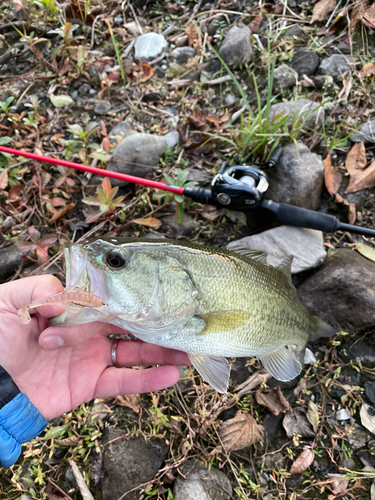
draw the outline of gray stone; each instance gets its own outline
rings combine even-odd
[[[231,500],[232,488],[229,479],[224,473],[213,467],[209,470],[204,463],[196,460],[188,460],[180,470],[182,475],[178,475],[174,485],[173,494],[176,499],[181,500]]]
[[[3,281],[10,277],[20,266],[25,261],[21,258],[21,254],[18,249],[16,245],[11,246],[0,249],[0,263],[1,261],[0,270],[0,281]]]
[[[339,43],[335,48],[335,49],[343,54],[350,54],[351,52],[350,45],[345,43]]]
[[[126,434],[126,430],[120,429],[107,428],[103,437],[103,443],[110,443],[104,447],[103,466],[105,474],[102,484],[102,490],[103,500],[111,500],[119,498],[126,492],[151,480],[152,480],[164,462],[168,448],[164,440],[154,438],[147,441],[142,437],[122,439],[115,439]],[[140,492],[136,490],[126,495],[126,500],[138,500]]]
[[[302,117],[304,121],[304,128],[311,129],[321,126],[324,120],[324,108],[317,103],[308,99],[300,99],[296,101],[291,101],[274,104],[271,108],[270,113],[270,118],[271,120],[277,116],[283,114],[290,115],[287,124],[289,125],[293,124],[295,117]]]
[[[317,90],[325,90],[323,89],[329,90],[333,88],[335,86],[334,81],[332,76],[328,75],[318,75],[313,77],[313,81]]]
[[[322,74],[326,74],[330,75],[335,78],[336,78],[348,71],[350,71],[355,68],[354,64],[358,58],[351,56],[339,54],[334,54],[329,57],[322,60],[319,67],[319,72]]]
[[[375,120],[371,120],[371,121],[365,123],[361,126],[359,131],[354,133],[349,139],[353,142],[360,142],[365,141],[365,143],[374,143],[375,141]]]
[[[375,404],[375,382],[373,381],[366,381],[364,385],[366,395],[369,401],[373,404]]]
[[[238,26],[233,26],[228,32],[219,50],[219,55],[228,65],[235,66],[239,66],[249,61],[252,52],[251,39],[250,41],[251,31],[247,26],[242,25]]]
[[[166,142],[168,148],[172,148],[174,147],[178,144],[179,140],[179,132],[176,130],[174,130],[163,136]]]
[[[336,412],[335,417],[338,421],[341,421],[350,420],[351,416],[345,409],[341,409]]]
[[[351,432],[349,433],[348,434],[348,441],[351,446],[352,450],[355,451],[361,448],[365,447],[370,438],[370,434],[361,426],[355,423],[352,428]]]
[[[285,463],[285,458],[282,452],[277,452],[265,456],[263,460],[259,462],[261,465],[263,461],[263,469],[268,470],[276,470],[283,467]]]
[[[163,35],[151,32],[152,33],[141,34],[136,40],[134,48],[134,57],[136,61],[150,61],[160,56],[168,50],[168,43],[165,39]]]
[[[90,90],[93,88],[87,83],[83,83],[78,89],[78,97],[84,98],[89,96],[90,92]]]
[[[111,106],[110,102],[105,100],[100,100],[102,101],[98,101],[95,107],[95,113],[98,115],[106,115],[111,108]]]
[[[280,158],[275,168],[267,171],[270,185],[265,198],[278,202],[282,202],[313,210],[316,210],[320,202],[320,196],[323,189],[324,177],[324,166],[320,156],[310,152],[308,148],[302,143],[293,143],[284,147]]]
[[[189,46],[185,47],[178,47],[176,48],[170,53],[171,57],[175,59],[178,64],[184,64],[189,60],[187,59],[194,57],[196,54],[196,50],[192,47],[187,47]]]
[[[315,72],[319,65],[319,57],[317,53],[303,49],[298,49],[295,53],[289,65],[300,75],[304,74],[308,76]]]
[[[298,289],[298,294],[301,301],[307,308],[311,314],[317,315],[339,330],[348,331],[375,325],[375,263],[365,258],[358,253],[349,249],[340,248],[331,253],[326,260],[322,268],[304,282]]]
[[[275,69],[273,77],[274,77],[273,84],[274,88],[278,90],[283,90],[295,86],[298,80],[298,73],[293,69],[285,64],[284,64]]]
[[[112,158],[109,163],[107,169],[110,170],[140,177],[145,177],[148,171],[159,163],[160,158],[166,150],[169,144],[175,143],[176,137],[175,130],[164,136],[160,136],[143,133],[138,133],[129,135],[124,138],[114,151]],[[115,185],[124,185],[124,182],[113,179],[112,183]]]
[[[287,257],[293,255],[294,257],[292,264],[292,274],[296,273],[317,267],[323,263],[326,257],[326,253],[323,246],[323,237],[322,232],[310,229],[287,226],[281,226],[255,235],[249,236],[232,242],[228,244],[228,248],[235,246],[247,246],[252,249],[266,252],[268,254],[267,259],[268,264],[276,267]]]
[[[282,38],[295,37],[297,38],[303,34],[303,31],[301,27],[297,25],[295,25],[288,29],[282,36]]]
[[[195,225],[193,217],[188,214],[185,214],[183,222],[179,225],[177,222],[174,215],[165,216],[161,219],[162,223],[162,228],[168,235],[173,236],[188,236],[191,232],[194,229]]]
[[[133,135],[138,133],[132,129],[129,124],[123,121],[114,126],[113,129],[109,132],[108,137],[111,142],[116,141],[119,143],[128,136]]]
[[[175,46],[178,47],[186,46],[188,42],[188,36],[186,35],[180,35],[175,41]]]
[[[235,103],[236,102],[234,96],[231,94],[227,94],[225,98],[225,102],[226,106],[233,106]]]

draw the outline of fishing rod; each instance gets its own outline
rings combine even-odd
[[[5,153],[91,173],[170,192],[186,196],[196,202],[239,211],[244,211],[258,207],[271,213],[275,222],[291,226],[309,228],[331,233],[340,230],[360,234],[371,237],[375,237],[375,230],[344,223],[335,216],[298,207],[284,203],[278,203],[263,198],[269,186],[268,178],[258,164],[250,165],[242,164],[236,159],[238,165],[230,166],[227,161],[223,163],[218,173],[211,182],[211,189],[196,187],[184,188],[146,179],[54,158],[6,147],[0,145],[0,151]],[[262,164],[262,168],[271,168],[275,167],[282,151],[282,147],[276,147],[268,163]]]

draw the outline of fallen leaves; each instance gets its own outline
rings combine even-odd
[[[188,44],[190,47],[197,48],[200,44],[200,39],[199,34],[197,28],[193,25],[191,24],[185,28],[185,31],[188,37]]]
[[[350,175],[350,182],[344,194],[352,193],[375,186],[375,159],[366,169],[366,162],[367,164],[364,142],[358,143],[353,146],[346,159],[345,166]]]
[[[363,404],[360,410],[360,417],[362,425],[367,429],[373,434],[375,434],[375,409],[370,406],[366,404]]]
[[[259,29],[263,20],[263,16],[261,15],[257,15],[251,22],[249,25],[249,27],[252,33],[253,34],[257,33],[257,32]]]
[[[273,388],[265,388],[261,387],[256,391],[255,398],[258,404],[260,404],[266,407],[276,416],[280,414],[292,410],[288,402],[285,398],[281,390],[280,386],[277,386]]]
[[[264,436],[264,429],[261,425],[257,424],[256,420],[246,411],[239,410],[234,418],[222,423],[220,433],[220,437],[222,441],[223,447],[226,452],[242,449],[262,440]]]
[[[115,397],[116,406],[117,405],[129,408],[133,410],[134,412],[138,414],[140,410],[141,403],[140,396],[139,394],[131,394],[129,395],[119,395]]]
[[[337,495],[345,493],[347,489],[348,485],[348,479],[346,475],[342,474],[338,474],[330,473],[331,474],[327,474],[327,480],[332,481],[331,483],[331,487],[334,494]]]
[[[315,5],[313,10],[313,14],[310,23],[311,24],[318,21],[324,21],[329,13],[333,11],[336,5],[336,0],[321,0],[316,4]]]
[[[336,170],[332,167],[331,157],[329,153],[323,162],[324,164],[324,170],[325,184],[327,189],[331,196],[334,196],[337,192],[340,186],[342,178],[341,173]]]
[[[294,433],[297,433],[303,437],[315,437],[315,433],[311,427],[306,417],[306,410],[301,407],[294,407],[291,412],[286,413],[282,424],[285,430],[288,437],[291,438],[293,437]]]
[[[309,468],[312,463],[314,459],[314,453],[312,449],[310,448],[306,448],[293,463],[291,467],[290,472],[292,474],[298,474],[303,472]]]
[[[350,224],[354,224],[354,223],[356,219],[356,212],[355,205],[354,203],[350,203],[347,199],[343,198],[340,194],[336,193],[335,198],[335,202],[344,205],[348,210],[348,220]]]
[[[57,108],[58,108],[70,105],[74,103],[74,100],[68,95],[62,95],[56,96],[52,93],[49,97],[53,105]]]
[[[366,63],[359,72],[359,76],[362,78],[367,78],[372,76],[375,75],[375,63]]]
[[[316,433],[318,428],[319,422],[319,414],[317,405],[312,401],[310,400],[308,405],[307,418],[310,423],[312,426],[315,433]]]
[[[0,175],[0,189],[4,189],[7,187],[8,183],[8,172],[6,167]]]
[[[158,219],[151,217],[147,218],[143,218],[135,219],[131,221],[133,223],[154,228],[159,228],[162,224],[162,222]]]
[[[362,255],[368,259],[374,262],[375,262],[375,248],[365,244],[361,240],[356,246],[356,250]]]

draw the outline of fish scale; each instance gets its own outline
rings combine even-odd
[[[53,324],[66,325],[80,324],[92,321],[102,321],[122,327],[144,341],[187,352],[192,363],[205,380],[220,392],[227,392],[230,370],[226,357],[244,357],[257,356],[274,377],[280,380],[290,380],[301,372],[306,341],[322,336],[334,335],[334,329],[315,316],[311,316],[300,302],[290,276],[291,258],[278,269],[266,264],[266,254],[243,248],[219,249],[168,240],[124,238],[103,238],[65,248],[67,270],[67,288],[86,281],[89,290],[98,288],[96,294],[103,299],[104,305],[99,308],[79,309],[73,304],[68,304],[64,314],[53,319]],[[296,346],[296,353],[292,352],[285,346]]]

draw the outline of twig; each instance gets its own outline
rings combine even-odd
[[[94,498],[91,493],[78,467],[76,463],[71,459],[69,463],[71,467],[78,486],[78,487],[83,498],[83,500],[94,500]]]
[[[214,85],[223,83],[232,80],[232,76],[230,75],[225,75],[225,76],[217,78],[212,80],[201,82],[202,85]]]

